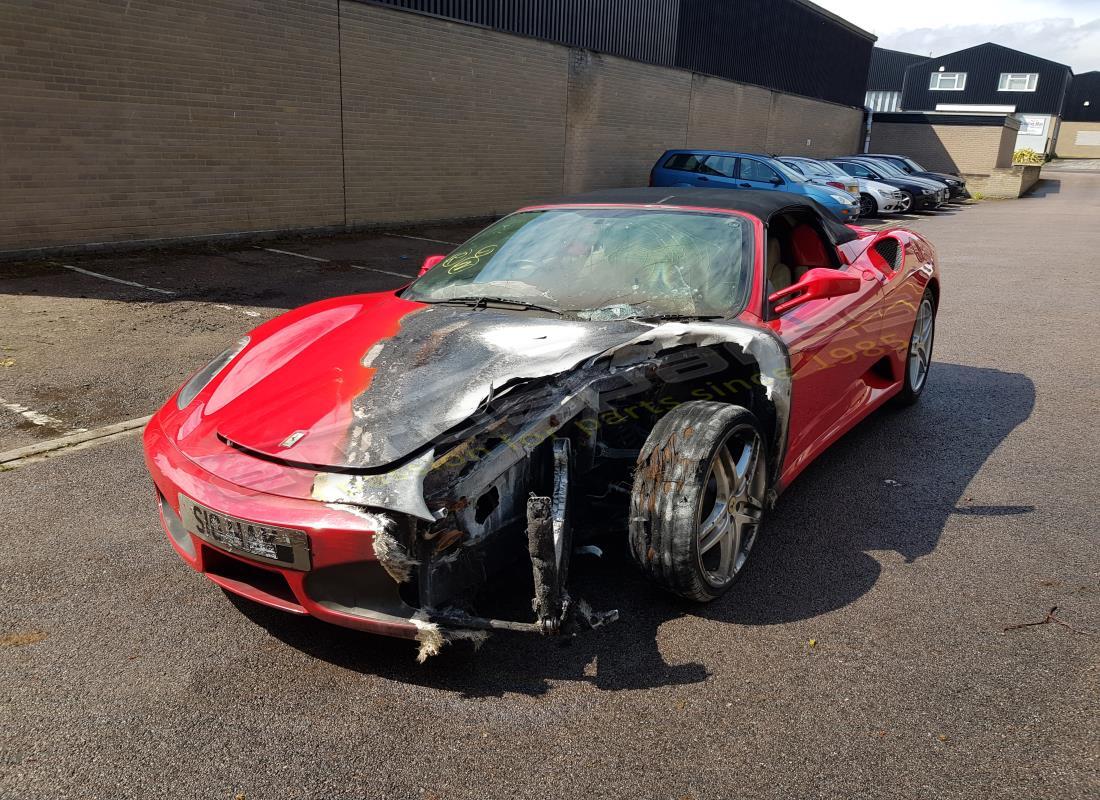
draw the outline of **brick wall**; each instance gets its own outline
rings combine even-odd
[[[870,152],[897,153],[909,156],[931,171],[940,171],[966,173],[989,173],[994,169],[1010,166],[1017,131],[1009,126],[965,125],[939,125],[920,123],[892,123],[872,122]]]
[[[1100,158],[1100,144],[1090,145],[1077,143],[1077,134],[1082,131],[1090,134],[1096,138],[1100,138],[1100,122],[1078,122],[1062,121],[1060,126],[1054,151],[1059,158]]]
[[[567,123],[565,191],[569,193],[605,188],[645,185],[654,162],[665,149],[682,146],[686,136],[691,89],[691,73],[649,65],[581,50],[573,50],[570,63]]]
[[[353,2],[344,2],[341,21],[344,93],[344,124],[348,223],[502,214],[532,199],[561,194],[563,188],[568,48],[479,28]]]
[[[773,93],[772,110],[769,118],[767,142],[765,152],[792,155],[806,155],[812,157],[827,157],[850,154],[861,150],[863,117],[862,111],[841,106],[828,104],[797,96]]]
[[[683,146],[713,149],[724,149],[754,152],[766,151],[774,92],[761,87],[741,84],[694,73],[693,77],[687,140]]]
[[[970,175],[963,173],[967,180],[967,185],[972,194],[987,199],[1012,199],[1017,198],[1029,191],[1040,179],[1041,165],[1018,165],[1005,168],[1001,167],[996,168],[987,173]]]
[[[67,245],[491,215],[561,192],[643,184],[662,150],[686,146],[829,155],[852,152],[860,141],[860,110],[380,7],[347,0],[41,0],[4,8],[0,43],[0,252]]]
[[[97,0],[44,0],[33,3],[5,4],[0,31],[0,250],[78,243],[212,234],[222,232],[343,223],[336,0],[286,0],[277,4],[247,0]]]

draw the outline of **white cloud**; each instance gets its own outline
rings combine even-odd
[[[1077,73],[1100,69],[1100,0],[970,0],[924,0],[901,7],[881,0],[815,0],[818,4],[878,36],[878,46],[918,53],[939,55],[989,41],[1069,65]]]

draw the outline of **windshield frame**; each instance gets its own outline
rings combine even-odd
[[[731,307],[716,318],[725,319],[735,319],[748,310],[753,310],[753,301],[762,285],[761,270],[763,251],[764,223],[756,216],[750,213],[734,209],[699,206],[627,203],[549,203],[522,207],[498,219],[455,247],[452,252],[459,251],[486,230],[516,215],[532,212],[591,210],[628,210],[735,216],[746,221],[746,234],[742,238],[742,263],[748,265],[749,273]],[[410,297],[406,294],[425,275],[421,275],[399,290],[398,295],[411,301],[431,305],[453,302],[447,299],[434,300]],[[648,316],[642,315],[635,317],[626,317],[622,319],[691,319],[693,316],[660,315]],[[564,309],[552,312],[561,315],[574,310]],[[713,318],[712,314],[700,318]]]

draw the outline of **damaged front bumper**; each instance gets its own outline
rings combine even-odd
[[[584,603],[570,601],[564,587],[565,575],[560,524],[562,512],[551,512],[550,524],[532,527],[531,550],[558,555],[545,562],[540,584],[554,600],[534,622],[495,619],[471,614],[455,607],[429,611],[408,603],[403,588],[418,566],[392,534],[395,516],[354,507],[261,493],[221,479],[190,461],[173,445],[154,418],[143,432],[147,463],[155,485],[162,526],[178,555],[190,566],[227,591],[269,607],[376,634],[418,640],[420,661],[436,653],[447,641],[472,640],[477,644],[492,631],[550,634],[603,624],[615,618],[614,612],[597,614]],[[181,497],[230,516],[307,533],[310,569],[266,563],[215,544],[188,529],[181,517]]]

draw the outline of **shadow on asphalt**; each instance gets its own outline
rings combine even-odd
[[[1033,198],[1040,198],[1061,193],[1061,180],[1045,178],[1041,178],[1030,190],[1023,195],[1020,199]]]
[[[871,591],[882,569],[873,552],[892,551],[909,563],[934,551],[951,514],[999,516],[1031,513],[1033,507],[972,504],[965,491],[972,478],[1005,438],[1031,414],[1036,396],[1032,381],[1022,374],[935,362],[927,391],[915,408],[878,411],[818,459],[780,500],[747,572],[724,598],[705,607],[670,597],[645,582],[628,562],[624,548],[609,544],[602,559],[577,558],[573,566],[572,591],[598,609],[619,608],[620,622],[565,642],[520,635],[492,637],[478,652],[465,643],[455,644],[423,666],[415,663],[412,643],[363,634],[272,610],[235,597],[232,602],[248,617],[288,645],[335,665],[401,682],[438,688],[472,698],[510,693],[541,695],[549,690],[551,681],[584,681],[607,691],[690,684],[705,680],[709,672],[701,662],[668,664],[656,643],[659,625],[686,614],[725,624],[714,637],[712,628],[690,640],[701,656],[737,646],[738,626],[775,625],[805,620],[844,607]]]

